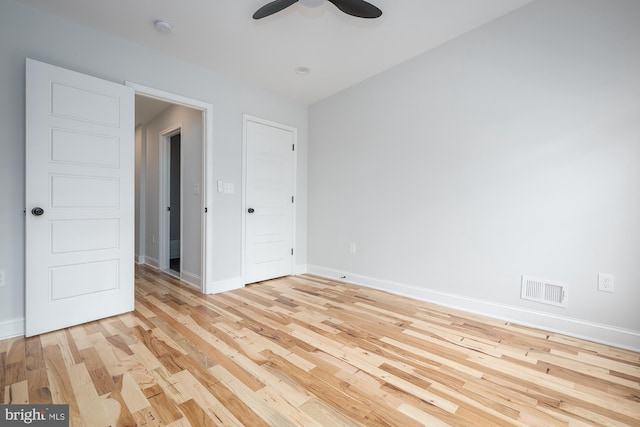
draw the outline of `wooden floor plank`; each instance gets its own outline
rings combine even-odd
[[[57,344],[46,346],[43,350],[49,383],[51,387],[52,403],[57,404],[65,404],[69,405],[69,422],[73,425],[82,425],[82,419],[72,384],[72,378],[69,373],[65,364],[62,352]]]
[[[194,427],[214,427],[216,424],[207,414],[195,401],[190,399],[178,405],[179,409],[184,413],[189,422],[190,425]]]
[[[201,295],[196,289],[149,267],[136,267],[136,311],[28,339],[16,338],[0,341],[0,403],[69,403],[71,426],[115,426],[363,426],[547,426],[640,425],[640,353],[497,320],[315,276],[307,275],[270,280],[218,295]]]
[[[29,398],[29,393],[27,380],[22,380],[24,381],[15,382],[5,387],[5,397],[4,404],[25,404],[30,403]]]
[[[29,394],[28,402],[35,404],[48,404],[53,403],[52,400],[46,366],[39,369],[28,370],[26,375],[28,386],[28,396]]]

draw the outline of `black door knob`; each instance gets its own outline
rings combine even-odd
[[[249,208],[248,211],[248,213],[253,213],[256,211],[252,208]]]
[[[39,207],[36,207],[32,209],[31,212],[34,216],[40,216],[44,214],[44,209],[43,209]]]

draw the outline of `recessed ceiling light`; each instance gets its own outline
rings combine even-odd
[[[302,75],[306,75],[310,73],[311,70],[308,67],[302,66],[295,68],[295,72],[298,74]]]
[[[154,26],[157,31],[164,33],[171,33],[173,29],[173,26],[170,21],[159,19],[154,22]]]

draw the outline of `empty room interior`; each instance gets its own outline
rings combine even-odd
[[[73,426],[290,426],[639,426],[640,418],[640,0],[330,0],[161,1],[5,0],[0,6],[0,123],[5,132],[0,145],[0,400],[0,426],[37,407]]]

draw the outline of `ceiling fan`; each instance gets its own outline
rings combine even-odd
[[[344,13],[357,17],[370,19],[379,17],[383,14],[380,9],[364,0],[328,0]],[[282,10],[290,6],[299,1],[306,6],[313,7],[317,7],[323,4],[325,0],[275,0],[263,6],[254,13],[253,18],[257,20],[269,16]]]

